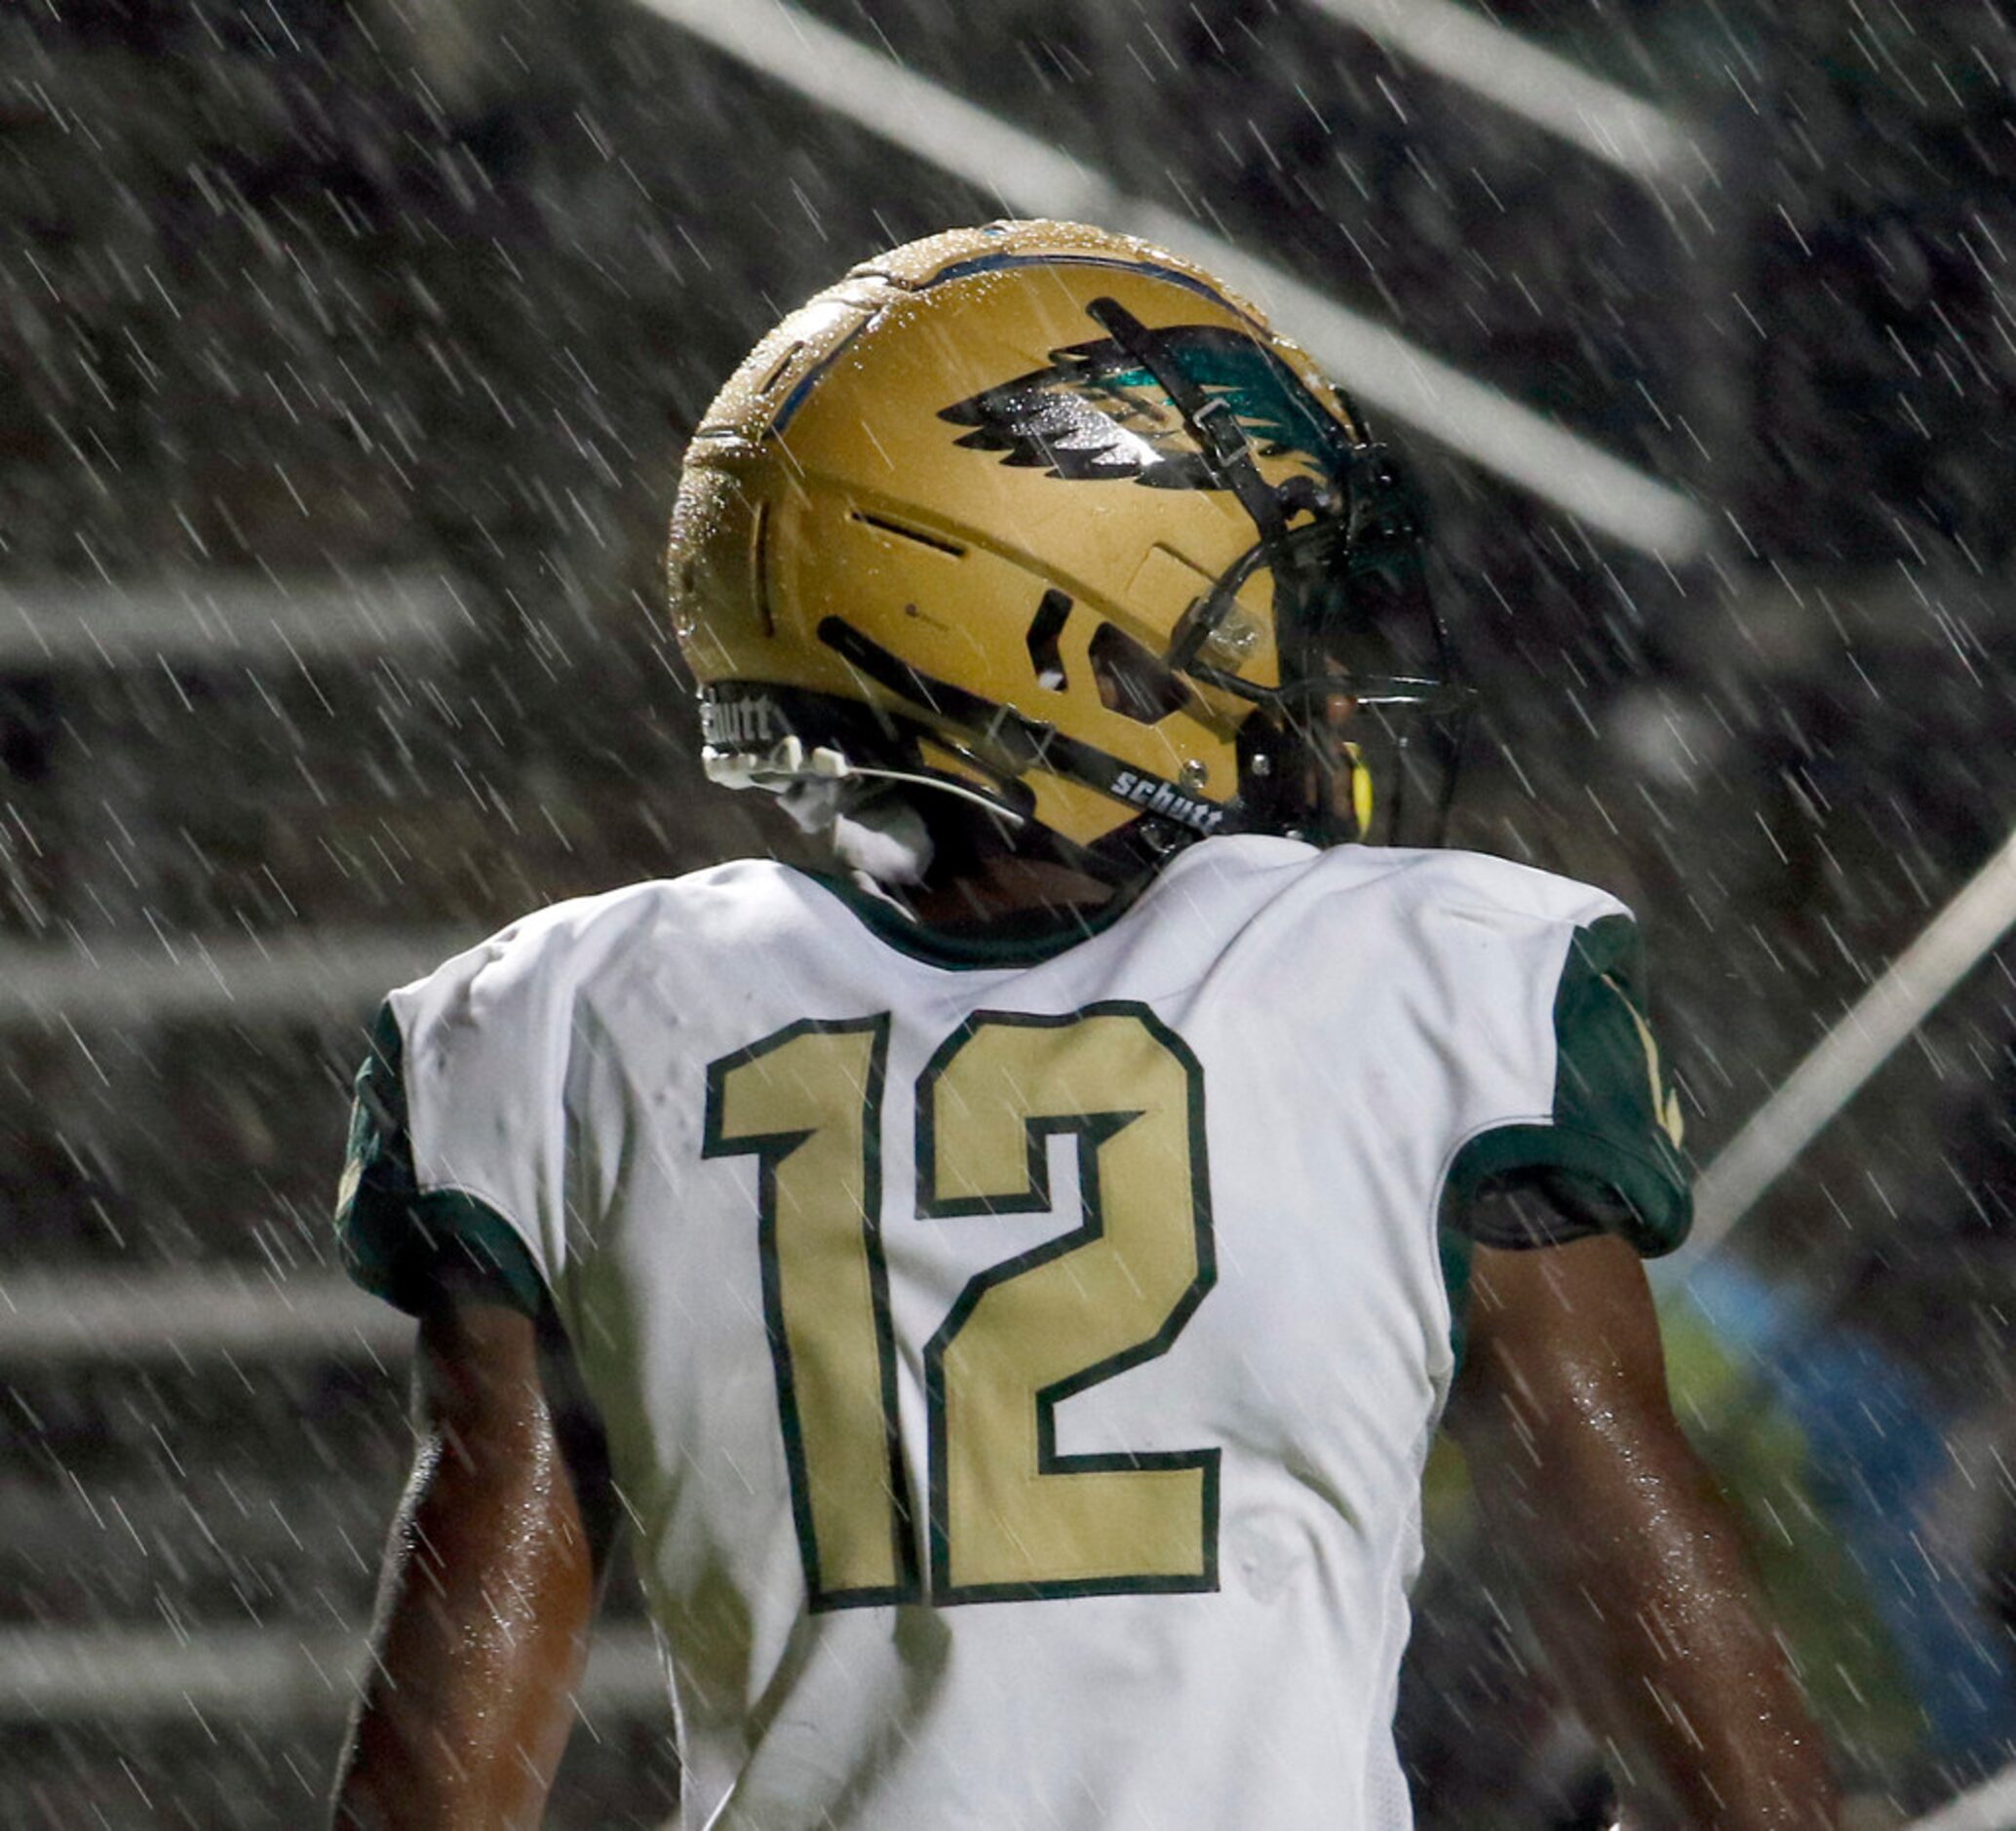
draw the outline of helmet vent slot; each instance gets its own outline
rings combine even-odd
[[[1068,595],[1054,587],[1045,591],[1027,632],[1027,644],[1038,685],[1050,690],[1061,691],[1067,687],[1067,679],[1061,652],[1059,639],[1071,611],[1073,601]]]
[[[881,533],[908,541],[952,558],[964,558],[968,549],[962,544],[866,511],[856,510],[851,513],[851,519]]]
[[[1090,642],[1088,655],[1103,705],[1144,724],[1152,724],[1191,703],[1191,690],[1185,682],[1148,649],[1112,623],[1103,623]]]
[[[753,533],[753,571],[756,604],[765,637],[774,637],[777,631],[770,594],[769,562],[770,506],[766,500],[757,507]]]

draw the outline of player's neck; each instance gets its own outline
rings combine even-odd
[[[934,927],[962,928],[994,922],[1016,915],[1074,910],[1086,915],[1109,902],[1116,893],[1112,885],[1056,861],[1003,854],[990,856],[958,873],[935,874],[926,883],[905,890],[906,900],[918,920]]]

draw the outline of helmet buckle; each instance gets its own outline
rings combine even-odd
[[[800,738],[789,733],[766,751],[717,749],[711,746],[702,749],[702,767],[710,783],[733,789],[780,788],[799,779],[842,780],[856,773],[842,752],[827,746],[808,750]]]

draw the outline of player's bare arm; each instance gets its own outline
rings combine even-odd
[[[1656,1317],[1637,1255],[1613,1236],[1533,1251],[1478,1249],[1474,1263],[1469,1352],[1451,1423],[1465,1451],[1491,1536],[1519,1573],[1530,1613],[1557,1671],[1592,1730],[1662,1778],[1690,1827],[1832,1827],[1837,1809],[1820,1743],[1778,1645],[1755,1613],[1737,1525],[1679,1428],[1668,1403]]]
[[[524,1311],[478,1289],[448,1287],[421,1321],[415,1379],[417,1456],[388,1549],[372,1666],[340,1773],[334,1823],[345,1831],[536,1825],[572,1722],[569,1695],[579,1676],[611,1529],[598,1431],[569,1393],[562,1353]]]

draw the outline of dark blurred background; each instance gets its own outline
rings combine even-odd
[[[915,117],[872,131],[634,0],[25,0],[0,14],[0,1822],[33,1826],[311,1824],[330,1780],[383,1533],[407,1459],[398,1320],[341,1292],[327,1220],[352,1073],[378,994],[537,903],[788,842],[755,805],[703,788],[655,570],[684,435],[745,348],[787,308],[882,246],[1001,213],[1002,197],[947,173]],[[2016,391],[2016,35],[1995,4],[1507,0],[1468,15],[1655,106],[1681,150],[1651,167],[1582,144],[1400,41],[1376,0],[685,0],[688,19],[811,21],[1062,148],[1139,203],[1196,222],[1683,495],[1692,531],[1653,554],[1501,478],[1461,429],[1376,415],[1425,474],[1451,622],[1487,705],[1453,838],[1607,884],[1640,911],[1697,1161],[1706,1164],[2016,828],[2011,391]],[[1733,1489],[1866,1827],[1903,1824],[2016,1762],[2016,1424],[2008,1345],[2016,1290],[2011,955],[1991,952],[1714,1252],[1691,1254],[1664,1285],[1681,1409]],[[1404,1729],[1424,1826],[1594,1824],[1600,1761],[1556,1705],[1470,1537],[1458,1470],[1438,1465]],[[620,1579],[551,1822],[660,1825],[678,1789],[639,1599]],[[1341,374],[1376,401],[1405,394],[1390,375]]]

